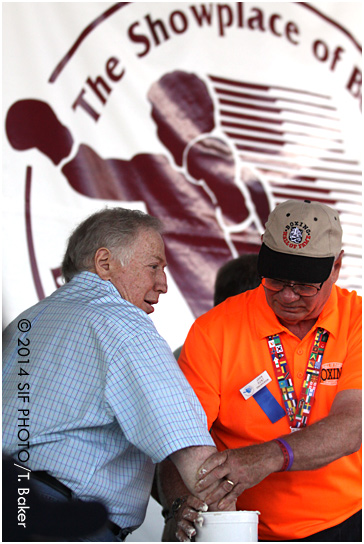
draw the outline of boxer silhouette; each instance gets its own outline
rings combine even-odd
[[[156,124],[158,137],[173,156],[175,165],[166,156],[146,153],[136,155],[129,160],[103,158],[87,145],[79,144],[76,154],[70,155],[75,142],[69,129],[61,123],[49,105],[42,101],[29,99],[16,102],[9,109],[6,120],[6,131],[10,144],[17,150],[36,148],[57,166],[62,162],[61,171],[72,188],[79,193],[92,198],[122,201],[144,201],[149,214],[160,218],[165,224],[165,241],[168,264],[173,277],[195,316],[207,311],[212,305],[213,287],[217,271],[224,262],[241,253],[258,251],[260,243],[247,242],[242,232],[249,226],[260,233],[269,213],[269,202],[262,183],[253,172],[245,168],[240,173],[234,153],[226,141],[211,134],[215,127],[213,103],[205,83],[195,75],[180,71],[176,71],[165,75],[149,89],[148,98],[152,106],[151,115]],[[229,233],[227,228],[238,225],[239,232]]]

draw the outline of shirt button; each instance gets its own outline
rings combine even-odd
[[[303,354],[303,350],[302,349],[298,349],[297,352],[298,355],[302,355]]]
[[[297,375],[297,376],[300,380],[303,376],[303,372],[298,372]]]

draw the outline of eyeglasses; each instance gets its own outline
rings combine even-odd
[[[314,285],[295,283],[276,279],[261,277],[261,282],[263,286],[269,290],[277,292],[282,291],[287,285],[292,289],[294,293],[300,296],[307,297],[315,296],[322,287],[323,281],[318,287]]]

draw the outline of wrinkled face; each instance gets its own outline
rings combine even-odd
[[[335,262],[331,273],[329,277],[323,284],[321,289],[313,297],[304,297],[294,293],[291,287],[287,286],[281,291],[275,292],[265,288],[265,294],[267,302],[278,318],[280,322],[289,328],[289,325],[296,325],[301,322],[317,319],[330,296],[333,284],[337,281],[341,265],[341,255]]]
[[[133,244],[131,250],[131,256],[128,262],[123,267],[117,259],[112,259],[110,266],[110,280],[123,298],[149,314],[154,311],[153,305],[157,303],[160,293],[167,293],[167,283],[165,271],[166,263],[164,244],[163,240],[160,234],[153,230],[141,230]]]

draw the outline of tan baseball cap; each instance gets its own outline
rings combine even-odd
[[[262,276],[270,278],[290,280],[306,283],[320,283],[326,280],[330,275],[335,258],[339,255],[342,245],[342,230],[338,212],[326,205],[308,200],[301,201],[295,200],[289,200],[280,204],[270,213],[263,236],[258,261],[258,273]]]

